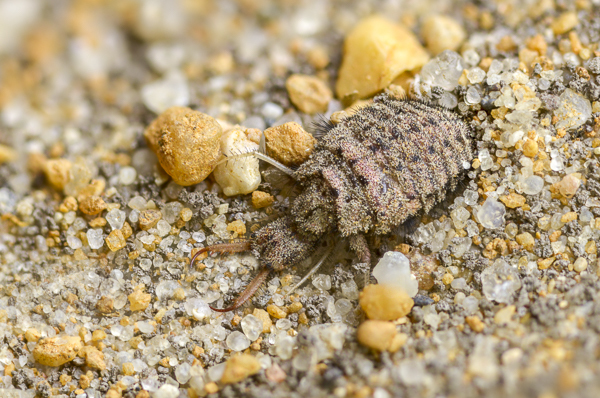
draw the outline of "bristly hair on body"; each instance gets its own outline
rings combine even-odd
[[[226,311],[238,308],[251,298],[271,272],[286,269],[304,260],[330,235],[347,238],[360,266],[355,267],[369,273],[371,257],[367,236],[389,234],[408,220],[423,212],[427,212],[446,197],[446,192],[454,190],[474,156],[473,133],[469,124],[458,115],[445,108],[419,101],[383,94],[376,97],[372,103],[361,108],[335,125],[323,118],[315,124],[320,137],[311,156],[294,171],[258,151],[235,156],[255,156],[270,163],[292,177],[301,190],[291,204],[287,214],[254,232],[250,241],[233,245],[207,247],[202,250],[225,252],[249,250],[259,259],[262,269],[257,276]]]

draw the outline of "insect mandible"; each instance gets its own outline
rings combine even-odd
[[[446,191],[453,190],[473,157],[472,130],[462,118],[448,109],[421,101],[382,94],[374,98],[373,103],[360,109],[334,126],[330,126],[318,143],[309,159],[299,166],[292,176],[302,190],[292,203],[287,214],[256,231],[249,241],[212,245],[199,250],[190,261],[192,265],[199,254],[206,252],[237,252],[251,250],[261,263],[261,270],[232,304],[223,310],[211,307],[214,311],[223,312],[235,310],[251,298],[273,271],[280,271],[292,266],[307,258],[327,235],[335,233],[349,240],[351,250],[357,255],[359,262],[370,265],[370,251],[365,236],[370,235],[385,235],[421,211],[427,212],[445,197]]]

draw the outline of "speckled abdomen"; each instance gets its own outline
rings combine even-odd
[[[454,188],[458,177],[464,169],[464,163],[472,161],[473,151],[469,127],[461,118],[446,109],[413,100],[399,99],[386,95],[381,95],[370,105],[363,108],[331,129],[319,142],[311,158],[301,166],[297,172],[298,179],[305,187],[316,183],[315,179],[322,178],[328,189],[337,219],[337,229],[344,236],[366,233],[385,234],[422,209],[427,211],[444,197],[447,190]],[[302,213],[304,209],[292,209],[292,213]],[[303,206],[303,201],[298,201],[296,206]]]

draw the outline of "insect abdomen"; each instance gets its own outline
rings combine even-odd
[[[370,232],[385,234],[422,209],[427,211],[444,197],[447,188],[453,188],[460,173],[464,170],[463,163],[471,161],[473,156],[470,130],[466,123],[450,111],[418,101],[396,98],[382,94],[370,105],[363,108],[331,129],[320,141],[311,159],[298,170],[299,179],[304,181],[305,186],[310,183],[310,178],[323,178],[331,188],[335,201],[339,232],[344,236]]]

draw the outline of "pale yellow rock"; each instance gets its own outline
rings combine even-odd
[[[525,233],[519,234],[516,236],[516,240],[525,250],[529,251],[533,251],[533,250],[535,243],[534,237],[528,232],[523,232]]]
[[[274,304],[272,304],[267,306],[267,310],[268,314],[275,318],[279,319],[283,319],[287,316],[287,312],[280,307]]]
[[[396,352],[405,345],[408,340],[408,335],[404,333],[397,333],[392,340],[392,341],[390,345],[387,350],[392,353]]]
[[[510,322],[512,316],[515,312],[516,308],[514,305],[510,305],[499,310],[494,316],[494,323],[501,325]]]
[[[57,190],[63,190],[65,186],[69,180],[69,173],[72,164],[69,160],[63,159],[52,159],[46,161],[43,166],[43,170],[49,183]]]
[[[414,303],[412,299],[407,293],[400,289],[393,286],[382,284],[366,286],[360,294],[359,303],[369,319],[389,321],[394,320],[407,315],[410,311]]]
[[[33,350],[33,356],[35,361],[43,365],[57,367],[55,366],[60,366],[74,359],[79,351],[82,347],[81,338],[72,336],[60,336],[62,337],[47,338],[39,340],[36,346]]]
[[[29,328],[25,333],[25,339],[29,342],[36,342],[41,338],[41,334],[38,330],[34,328]]]
[[[104,360],[104,354],[95,347],[93,346],[84,346],[78,353],[78,355],[86,360],[86,365],[93,369],[102,370],[106,370],[106,364]]]
[[[220,381],[224,384],[231,384],[236,383],[246,378],[259,372],[261,368],[260,363],[254,356],[246,354],[242,354],[230,358],[226,363],[224,372]]]
[[[130,303],[130,311],[143,311],[147,308],[149,304],[151,299],[151,295],[143,292],[143,286],[138,286],[134,291],[134,292],[127,296]]]
[[[252,202],[253,206],[257,209],[266,207],[271,205],[274,201],[274,197],[271,195],[265,192],[259,191],[254,191],[252,194]]]
[[[312,135],[307,132],[297,122],[289,122],[284,124],[266,129],[264,132],[267,154],[285,165],[298,165],[304,162],[311,154],[317,141]]]
[[[515,193],[511,193],[508,195],[502,196],[500,197],[500,201],[504,203],[507,207],[512,208],[516,208],[521,207],[526,204],[526,198],[523,196],[519,194]]]
[[[586,270],[587,270],[588,263],[587,259],[583,257],[579,257],[574,263],[573,268],[575,271],[580,273]]]
[[[359,98],[365,98],[387,87],[397,77],[403,72],[413,70],[422,66],[429,60],[429,55],[411,31],[402,25],[396,24],[380,16],[373,16],[363,19],[347,36],[344,43],[344,54],[336,86],[336,93],[339,98],[343,98],[356,92]]]
[[[481,333],[486,327],[485,323],[478,317],[476,316],[468,316],[464,319],[469,326],[474,332]]]
[[[575,27],[576,27],[579,21],[578,18],[577,13],[573,11],[569,11],[563,13],[552,22],[551,27],[555,35],[560,35],[566,33]]]
[[[162,217],[162,213],[158,210],[154,209],[144,210],[140,212],[139,219],[139,223],[140,229],[147,231],[155,226]]]
[[[7,146],[0,144],[0,164],[10,162],[16,159],[17,155],[15,151],[11,148]]]
[[[290,97],[291,102],[301,111],[308,114],[323,113],[327,111],[327,107],[333,96],[332,92],[326,84],[320,79],[314,76],[298,74],[292,74],[286,81],[286,88]]]
[[[221,150],[224,155],[231,158],[226,161],[218,165],[214,170],[213,175],[216,181],[223,190],[225,195],[231,196],[250,193],[256,189],[260,183],[261,177],[259,170],[259,162],[257,158],[253,156],[248,156],[239,158],[231,157],[237,155],[257,150],[259,146],[255,143],[249,140],[244,132],[238,129],[234,129],[223,134],[221,141]]]
[[[133,363],[129,362],[125,363],[123,363],[122,368],[122,374],[126,375],[127,376],[131,376],[135,374],[134,366]]]
[[[89,196],[83,197],[79,204],[79,208],[84,214],[91,215],[96,215],[102,212],[107,206],[105,202],[102,198],[98,196],[93,195]]]
[[[568,174],[558,183],[558,187],[561,194],[562,195],[567,198],[572,198],[576,193],[578,189],[581,185],[581,180],[573,174]]]
[[[222,128],[216,120],[206,114],[183,107],[172,107],[160,114],[147,128],[144,135],[149,146],[156,153],[162,167],[179,185],[188,186],[201,182],[211,173],[221,155],[220,151]]]
[[[246,228],[245,223],[241,220],[235,220],[227,225],[227,231],[229,231],[233,232],[233,237],[234,239],[238,237],[239,236],[243,236],[246,232]]]
[[[256,317],[261,320],[263,324],[263,328],[262,332],[265,333],[270,333],[270,330],[273,324],[268,312],[267,311],[260,309],[254,309],[253,314]]]
[[[123,234],[121,230],[114,230],[104,239],[109,249],[114,252],[120,250],[126,246],[126,239]]]
[[[441,15],[434,15],[427,18],[423,24],[421,31],[428,50],[434,55],[446,50],[456,51],[462,43],[466,37],[466,33],[463,27],[454,19],[450,17]]]
[[[357,328],[357,340],[364,346],[380,351],[385,351],[390,347],[397,332],[395,325],[390,322],[375,320],[366,320]]]

